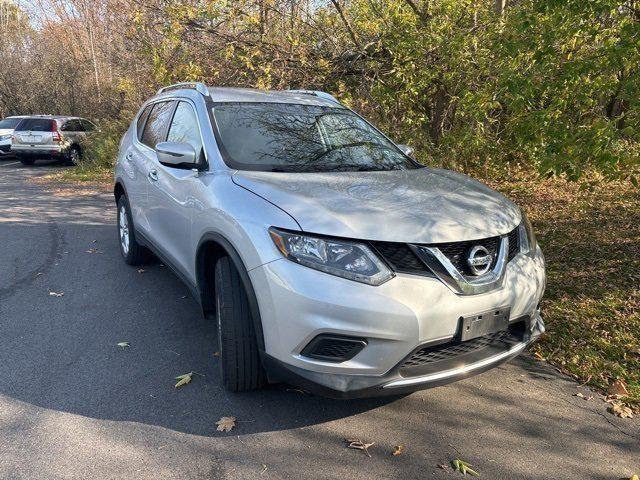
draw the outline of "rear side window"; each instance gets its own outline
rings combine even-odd
[[[72,120],[70,120],[66,122],[65,123],[61,128],[62,131],[75,132],[79,132],[84,131],[84,129],[80,121],[76,119]]]
[[[148,105],[142,112],[139,116],[137,122],[137,137],[140,142],[142,138],[143,129],[145,125],[145,122],[153,106],[154,105]]]
[[[152,109],[144,128],[141,140],[142,143],[154,149],[157,144],[163,141],[166,133],[168,122],[169,124],[174,102],[161,102],[155,104]]]
[[[34,118],[29,118],[21,121],[16,128],[16,131],[32,131],[49,132],[54,131],[54,124],[55,120],[48,119]]]

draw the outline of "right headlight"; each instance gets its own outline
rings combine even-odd
[[[520,252],[528,254],[531,256],[535,255],[536,250],[537,246],[537,241],[533,229],[532,225],[525,213],[521,209],[522,219],[521,223],[519,226],[519,230]]]
[[[394,277],[393,273],[371,250],[367,245],[349,240],[325,238],[306,234],[283,231],[272,227],[268,230],[271,237],[276,246],[286,258],[302,265],[334,275],[370,285],[377,286]]]

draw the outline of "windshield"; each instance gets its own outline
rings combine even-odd
[[[419,164],[405,155],[379,132],[358,116],[345,108],[316,106],[294,104],[246,103],[220,103],[213,107],[217,139],[226,162],[233,168],[245,170],[309,172],[402,170],[420,168]]]
[[[7,118],[0,121],[0,129],[14,129],[16,125],[20,122],[21,118]]]

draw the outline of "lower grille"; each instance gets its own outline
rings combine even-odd
[[[301,354],[308,357],[326,361],[341,362],[351,359],[364,348],[367,344],[366,340],[357,338],[327,335],[322,334],[315,337],[303,350]]]
[[[510,325],[508,330],[497,332],[463,342],[455,341],[433,346],[422,347],[415,351],[400,365],[399,372],[402,377],[422,375],[437,370],[445,370],[449,368],[455,368],[458,364],[467,362],[471,356],[475,362],[483,358],[508,350],[516,344],[524,340],[526,325],[526,321],[520,321]]]

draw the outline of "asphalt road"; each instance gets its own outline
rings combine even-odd
[[[0,473],[0,478],[80,478],[95,479],[248,478],[389,479],[458,478],[461,474],[438,467],[458,457],[472,464],[484,479],[617,479],[640,471],[640,421],[614,418],[598,396],[587,401],[573,395],[578,391],[587,392],[546,365],[524,356],[509,364],[461,382],[399,398],[352,401],[336,401],[302,394],[282,384],[249,394],[230,394],[221,389],[217,366],[214,325],[203,319],[187,290],[169,270],[157,262],[144,267],[143,273],[121,262],[117,245],[114,204],[109,194],[83,190],[60,190],[27,181],[61,167],[46,165],[24,167],[11,160],[0,161]],[[345,437],[373,443],[370,458],[360,451],[344,448]],[[238,424],[230,433],[217,432],[215,422],[222,416],[237,416]],[[174,376],[191,371],[198,372],[190,385],[176,391]],[[405,445],[403,455],[391,456],[394,445]],[[130,341],[130,349],[119,349],[117,342]]]

